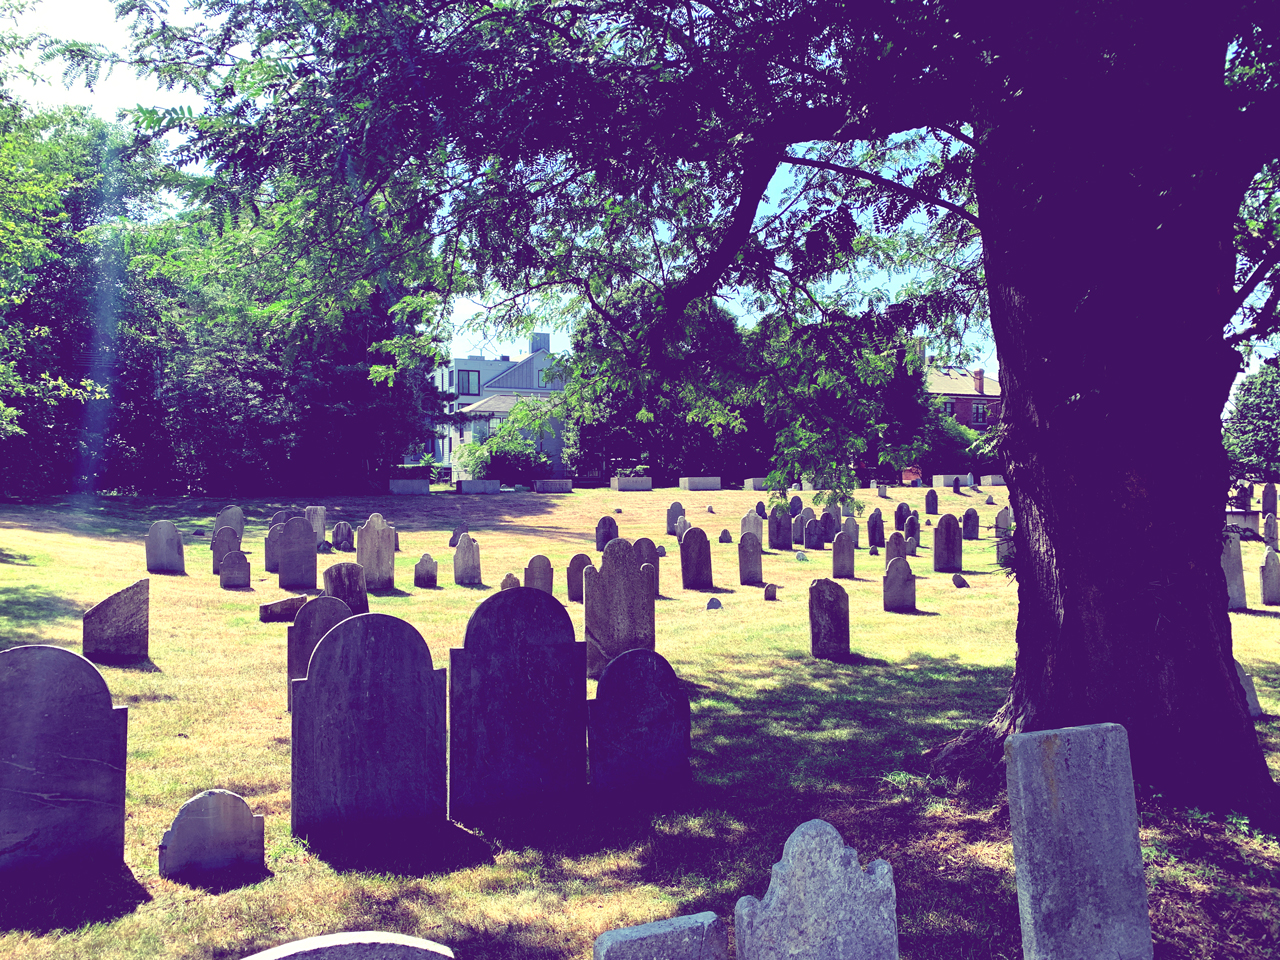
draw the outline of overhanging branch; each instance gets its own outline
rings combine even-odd
[[[825,161],[786,155],[781,160],[790,164],[828,170],[833,172],[855,176],[931,205],[940,207],[956,214],[980,230],[981,226],[978,218],[964,208],[943,199],[926,194],[907,185],[880,176],[864,169],[840,165]]]

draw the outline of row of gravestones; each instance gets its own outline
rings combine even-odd
[[[1220,560],[1227,588],[1229,610],[1247,610],[1247,599],[1239,533],[1233,530],[1223,532],[1223,544]],[[1268,541],[1265,548],[1264,560],[1259,569],[1261,603],[1265,605],[1280,605],[1280,557],[1273,542]],[[1275,515],[1269,515],[1266,529],[1274,539],[1276,523]]]

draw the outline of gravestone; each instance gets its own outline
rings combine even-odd
[[[797,515],[791,519],[791,536],[794,545],[800,546],[804,546],[804,528],[807,521],[803,516]]]
[[[182,535],[170,520],[158,520],[151,525],[144,540],[146,568],[149,573],[170,573],[185,574],[185,569]]]
[[[678,502],[672,502],[667,509],[666,518],[666,531],[668,535],[678,535],[676,527],[678,519],[684,517],[684,507]]]
[[[901,558],[905,558],[907,554],[906,540],[900,532],[896,531],[890,535],[884,551],[885,565],[886,570],[893,559]]]
[[[221,560],[219,574],[221,589],[245,589],[251,587],[251,574],[249,560],[243,552],[237,550],[228,552]]]
[[[838,521],[831,514],[824,511],[818,518],[820,531],[824,544],[832,542],[839,528]]]
[[[228,526],[234,529],[236,533],[237,541],[243,540],[245,521],[242,509],[236,505],[229,505],[219,511],[212,527],[215,533],[223,526]]]
[[[860,531],[856,518],[850,517],[844,520],[841,531],[850,538],[854,549],[859,548],[859,535]]]
[[[823,513],[831,516],[835,522],[837,529],[842,521],[842,512],[840,504],[833,501],[827,503],[823,508]]]
[[[520,580],[511,573],[506,573],[500,583],[499,590],[508,590],[520,586]]]
[[[1263,525],[1263,539],[1265,544],[1275,549],[1280,549],[1280,539],[1278,539],[1278,526],[1276,514],[1266,514]]]
[[[883,609],[888,612],[914,612],[916,608],[915,599],[915,579],[908,562],[904,557],[896,557],[888,563],[882,583],[883,587]]]
[[[712,514],[716,513],[712,505],[708,505],[706,508],[706,512]]]
[[[262,870],[265,865],[265,821],[263,815],[255,816],[244,799],[231,791],[215,789],[202,792],[183,804],[169,829],[165,831],[158,849],[159,873],[162,878],[186,878],[207,881],[223,871]]]
[[[988,495],[984,501],[986,506],[995,505],[996,501],[992,495]]]
[[[713,597],[708,600],[706,607],[707,610],[717,610],[722,608],[722,602],[717,598]]]
[[[806,523],[817,518],[817,515],[813,508],[805,506],[801,511],[800,515]]]
[[[424,553],[414,568],[414,587],[431,589],[438,587],[438,564],[429,553]]]
[[[968,588],[969,584],[961,574],[955,573],[952,578],[953,585],[957,588]]]
[[[913,515],[908,517],[904,525],[903,536],[907,539],[915,539],[918,543],[920,539],[920,527],[918,517]]]
[[[749,532],[754,534],[757,540],[763,540],[764,536],[764,524],[762,519],[758,513],[753,510],[744,515],[740,524],[740,536]]]
[[[809,614],[812,656],[821,659],[843,659],[849,656],[850,628],[848,595],[842,586],[829,579],[817,579],[812,581],[809,590]]]
[[[280,510],[273,514],[268,524],[268,529],[273,526],[277,525],[282,525],[298,513],[285,510]]]
[[[877,484],[877,495],[879,498],[886,499],[888,498],[888,486],[883,484]]]
[[[801,498],[797,496],[792,496],[788,502],[788,507],[789,515],[793,518],[799,515],[803,509],[803,502]]]
[[[835,536],[832,546],[832,558],[833,564],[832,579],[855,579],[855,558],[856,554],[854,541],[848,534],[841,532]]]
[[[1012,514],[1007,506],[998,511],[996,516],[994,526],[994,533],[997,538],[1005,538],[1011,536],[1012,532]]]
[[[962,536],[964,540],[978,540],[980,535],[979,522],[979,515],[975,508],[967,508],[963,516]]]
[[[259,622],[292,622],[302,607],[309,599],[305,596],[297,596],[259,605]]]
[[[352,608],[340,598],[329,596],[320,596],[306,603],[294,618],[294,622],[287,628],[286,641],[287,709],[292,709],[293,681],[307,677],[307,665],[316,646],[330,629],[354,615]]]
[[[241,537],[236,532],[234,528],[229,526],[224,526],[217,529],[211,542],[212,573],[216,574],[220,573],[220,564],[222,559],[228,552],[241,550]]]
[[[1280,605],[1280,560],[1275,549],[1269,546],[1265,550],[1264,561],[1260,568],[1261,601],[1263,605]]]
[[[1228,596],[1228,610],[1247,609],[1247,603],[1239,534],[1223,532],[1224,541],[1221,554],[1221,564],[1226,581]]]
[[[960,490],[961,482],[959,476],[953,478],[952,485],[952,490],[953,494],[960,494]]]
[[[1269,482],[1263,486],[1261,498],[1260,512],[1264,515],[1278,513],[1277,506],[1277,489],[1275,483]]]
[[[918,540],[914,537],[909,537],[905,539],[906,547],[906,557],[913,557],[917,556],[918,546]]]
[[[353,552],[355,548],[355,531],[347,521],[339,521],[334,526],[332,533],[332,544],[335,549],[344,552]]]
[[[768,523],[768,545],[770,550],[788,550],[792,549],[791,520],[783,509],[775,506],[770,512]]]
[[[894,512],[894,529],[897,531],[904,531],[906,520],[911,514],[911,508],[906,502],[899,502],[896,506]]]
[[[959,523],[953,514],[947,514],[942,516],[934,530],[933,553],[933,570],[937,572],[956,573],[962,571],[963,555],[963,548]]]
[[[1108,957],[1142,960],[1153,956],[1148,899],[1139,844],[1138,821],[1126,730],[1118,724],[1104,723],[1009,735],[1004,742],[1007,788],[1024,956],[1027,960]]]
[[[816,519],[811,519],[805,523],[804,536],[804,546],[806,550],[823,550],[826,548],[820,521]]]
[[[349,607],[352,615],[368,613],[369,608],[364,568],[359,563],[347,562],[341,562],[330,565],[323,573],[324,595],[341,600]]]
[[[479,544],[468,534],[464,532],[460,536],[455,552],[453,563],[453,577],[456,585],[482,585]]]
[[[838,831],[826,821],[812,820],[798,826],[785,843],[781,860],[773,866],[768,889],[762,901],[746,895],[736,902],[734,932],[738,960],[783,960],[787,958],[811,958],[823,960],[897,960],[899,955],[896,913],[896,894],[891,865],[878,859],[861,868],[856,850],[845,845]]]
[[[542,590],[549,594],[553,594],[553,585],[554,573],[549,559],[543,555],[535,555],[530,560],[524,571],[524,586]]]
[[[304,516],[314,531],[315,537],[315,543],[317,547],[326,540],[327,523],[326,516],[326,507],[313,505],[305,507]]]
[[[0,735],[4,762],[0,767],[0,875],[66,863],[81,871],[124,863],[127,707],[113,707],[111,694],[101,674],[89,661],[68,649],[31,644],[0,651]]]
[[[567,590],[569,602],[583,602],[583,574],[586,567],[592,565],[592,560],[588,555],[580,553],[574,555],[570,560],[567,571]]]
[[[926,492],[925,501],[925,512],[929,515],[938,515],[938,496],[936,490],[931,488]]]
[[[680,541],[681,575],[683,589],[708,589],[713,587],[711,557],[709,541],[704,531],[699,528],[691,527],[685,532]]]
[[[117,664],[145,660],[149,658],[149,579],[144,578],[104,599],[86,611],[82,618],[82,650],[85,658],[96,663]]]
[[[313,531],[309,523],[303,518],[294,517],[283,525],[277,546],[278,574],[278,585],[281,590],[312,590],[316,589],[317,556]]]
[[[589,703],[588,726],[589,758],[592,790],[598,794],[612,795],[630,802],[669,802],[692,781],[689,762],[691,727],[689,702],[670,663],[651,649],[631,649],[611,660],[600,675],[595,699]]]
[[[598,522],[595,531],[595,545],[597,551],[603,551],[607,543],[619,537],[617,522],[610,516],[604,516]]]
[[[632,544],[620,538],[606,545],[599,568],[589,566],[583,570],[584,620],[588,676],[597,678],[611,660],[630,649],[654,650],[656,642],[654,568],[644,569],[641,557]]]
[[[429,841],[432,833],[446,824],[446,671],[434,669],[429,647],[415,627],[390,615],[369,613],[342,620],[322,637],[310,659],[306,678],[293,681],[292,746],[292,835],[304,839],[321,858],[331,852],[359,851],[365,861],[397,856],[406,847]]]
[[[757,501],[755,508],[755,512],[762,521],[767,519],[768,514],[765,505],[763,501]]]
[[[665,545],[659,543],[656,548],[659,557],[664,557],[667,555],[667,551]]]
[[[586,644],[575,642],[573,624],[563,604],[542,591],[520,587],[488,596],[469,618],[462,647],[450,650],[450,817],[466,824],[491,813],[525,812],[542,804],[567,803],[570,810],[580,804],[586,777]]]
[[[699,913],[608,931],[599,935],[594,942],[592,960],[728,960],[727,935],[724,925],[713,911]]]
[[[447,545],[451,548],[456,548],[462,534],[469,533],[469,525],[464,521],[456,525]]]
[[[676,520],[676,535],[678,539],[682,537],[686,531],[692,527],[692,524],[682,515]]]
[[[867,521],[868,541],[869,547],[885,547],[884,525],[882,517],[878,507],[869,516]]]
[[[728,529],[722,529],[721,533],[717,541],[725,544],[732,543],[732,537]]]
[[[764,586],[764,600],[769,601],[775,601],[777,598],[777,584],[769,583]]]
[[[802,551],[797,551],[794,556],[794,559],[799,562],[807,562],[808,560],[807,554]]]
[[[1234,661],[1237,677],[1243,689],[1250,717],[1256,718],[1263,715],[1263,711],[1259,703],[1252,675],[1247,675],[1239,661]]]
[[[747,532],[740,539],[738,546],[739,580],[742,585],[754,584],[762,582],[762,549],[759,537],[751,532]]]
[[[264,541],[264,567],[266,572],[279,574],[279,549],[280,539],[284,529],[283,524],[275,524],[270,527]]]
[[[650,538],[638,538],[633,545],[642,568],[646,563],[653,567],[654,596],[661,596],[660,575],[660,556],[659,549]]]
[[[395,531],[380,514],[374,513],[356,530],[356,560],[364,569],[366,588],[374,591],[393,590],[395,567]]]

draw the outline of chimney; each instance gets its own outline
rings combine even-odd
[[[530,339],[530,353],[532,354],[542,350],[550,353],[550,332],[534,332]]]
[[[973,373],[974,386],[976,393],[980,395],[984,394],[984,370],[981,368],[977,368]]]

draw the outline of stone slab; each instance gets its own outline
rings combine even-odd
[[[89,660],[105,664],[124,663],[147,659],[149,655],[149,579],[144,578],[104,599],[87,611],[82,618],[83,655]]]
[[[646,477],[613,477],[610,482],[610,486],[613,491],[622,492],[651,491],[653,487],[652,478]]]
[[[593,960],[728,960],[727,933],[724,925],[714,912],[707,911],[699,914],[674,918],[608,931],[597,937],[593,947]]]
[[[500,493],[500,480],[458,480],[456,484],[456,492],[460,494],[479,495],[495,495]]]
[[[569,493],[573,491],[573,483],[572,479],[539,479],[534,481],[534,491],[538,493]]]
[[[429,495],[431,491],[431,480],[427,477],[417,477],[415,478],[390,478],[389,483],[389,492],[394,495]]]
[[[721,490],[721,477],[681,477],[679,480],[679,489],[686,491],[698,491]]]
[[[292,622],[303,606],[309,599],[305,596],[295,596],[259,605],[259,622]]]

